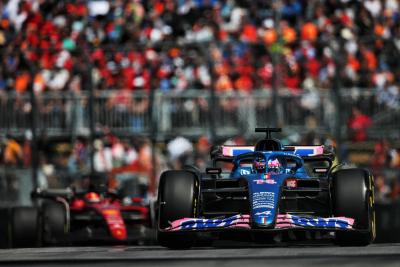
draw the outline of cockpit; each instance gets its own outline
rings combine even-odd
[[[259,152],[255,151],[257,152],[252,152],[243,154],[238,156],[234,159],[234,165],[231,172],[231,177],[235,177],[237,176],[258,173],[285,174],[294,174],[303,167],[303,161],[300,157],[282,152]]]

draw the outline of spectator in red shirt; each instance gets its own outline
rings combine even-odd
[[[348,128],[350,132],[350,139],[355,142],[362,142],[366,140],[366,129],[371,126],[372,122],[371,118],[368,116],[362,113],[358,108],[354,107],[352,109],[352,113],[348,121]]]

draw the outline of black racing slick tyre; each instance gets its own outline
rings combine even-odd
[[[11,227],[12,247],[36,247],[40,245],[40,218],[38,209],[35,207],[14,207],[11,212]]]
[[[332,181],[332,197],[333,203],[332,207],[334,216],[342,216],[355,219],[354,231],[338,231],[335,235],[335,243],[342,246],[366,246],[373,242],[376,235],[374,201],[374,185],[373,176],[367,171],[363,169],[342,169],[333,174]]]
[[[47,244],[57,244],[64,243],[66,240],[68,229],[67,214],[65,206],[61,203],[56,202],[52,201],[44,203],[42,207],[42,220],[43,238],[43,242]]]
[[[157,237],[157,239],[160,245],[166,247],[173,249],[184,249],[192,247],[195,241],[195,237],[193,233],[166,232],[164,229],[170,226],[168,223],[178,219],[196,217],[197,215],[198,193],[199,183],[195,174],[191,172],[183,170],[175,171],[167,171],[162,174],[160,179],[158,200],[159,214]]]
[[[11,235],[10,230],[10,224],[9,220],[10,216],[10,208],[0,208],[0,249],[3,248],[9,248],[10,246],[10,239]]]

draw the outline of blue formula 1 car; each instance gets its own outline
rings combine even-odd
[[[366,170],[357,168],[345,169],[334,165],[335,155],[321,146],[282,146],[279,140],[271,138],[271,133],[280,131],[280,128],[256,128],[256,132],[266,132],[266,138],[261,140],[254,146],[219,146],[211,152],[213,166],[202,173],[193,168],[185,170],[166,171],[161,176],[159,185],[158,206],[158,240],[160,245],[170,248],[188,248],[196,244],[196,240],[207,235],[213,238],[248,237],[252,240],[263,243],[270,242],[270,238],[278,233],[333,232],[335,243],[341,245],[357,245],[362,246],[370,244],[375,238],[374,192],[373,176]]]

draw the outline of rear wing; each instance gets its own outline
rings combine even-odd
[[[43,189],[37,188],[31,192],[31,197],[34,198],[40,198],[55,199],[59,197],[65,198],[69,198],[73,197],[75,193],[71,188],[59,189]]]
[[[333,159],[333,154],[331,151],[327,151],[323,145],[318,145],[316,146],[284,146],[282,151],[291,154],[305,158],[303,159],[314,157],[324,157],[324,158],[328,157]],[[212,159],[221,158],[225,158],[229,159],[242,154],[252,152],[254,151],[254,146],[229,146],[223,145],[214,148],[211,153]]]

